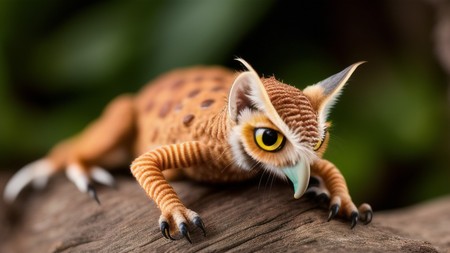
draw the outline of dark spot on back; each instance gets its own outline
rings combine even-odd
[[[224,87],[222,86],[216,86],[212,88],[211,91],[216,92],[224,89]]]
[[[206,108],[208,107],[215,102],[213,99],[209,99],[202,101],[200,107],[202,108]]]
[[[146,112],[148,112],[152,110],[154,106],[154,101],[150,101],[146,106],[144,110]]]
[[[213,80],[217,82],[224,82],[224,80],[223,76],[216,76],[212,78],[214,79]]]
[[[185,82],[185,80],[181,79],[180,79],[176,81],[172,84],[171,88],[173,89],[177,89],[183,86]]]
[[[194,79],[194,82],[201,82],[204,78],[204,76],[202,75],[198,75],[200,76],[196,76]]]
[[[189,114],[185,116],[184,116],[183,120],[183,124],[186,126],[189,126],[192,121],[193,120],[195,116],[193,114]]]
[[[194,97],[198,94],[200,93],[200,89],[194,89],[196,90],[191,90],[193,91],[189,92],[188,97],[192,98],[193,97]]]
[[[167,101],[161,108],[159,112],[159,116],[160,118],[164,118],[169,112],[172,106],[172,102],[171,101]]]

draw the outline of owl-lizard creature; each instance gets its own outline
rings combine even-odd
[[[329,140],[327,116],[331,106],[335,103],[348,79],[360,63],[354,64],[340,72],[314,85],[309,86],[302,91],[294,87],[278,81],[273,77],[261,78],[248,63],[241,59],[237,59],[245,66],[246,71],[236,72],[220,67],[197,67],[175,70],[161,76],[146,86],[137,95],[122,95],[111,102],[100,117],[79,134],[58,144],[43,158],[29,164],[16,173],[6,186],[3,197],[8,201],[13,201],[24,187],[31,183],[44,185],[49,177],[59,171],[65,170],[67,176],[81,192],[85,192],[98,201],[92,182],[113,185],[114,180],[110,173],[101,168],[131,162],[131,172],[145,192],[156,204],[160,210],[159,227],[164,237],[173,240],[179,234],[191,242],[188,225],[200,228],[206,236],[204,223],[197,213],[185,207],[167,180],[182,175],[197,181],[213,183],[228,183],[250,179],[265,171],[292,182],[295,198],[299,198],[307,191],[328,200],[329,206],[328,221],[336,216],[350,219],[352,229],[359,220],[369,224],[373,215],[370,205],[362,204],[358,209],[352,201],[344,178],[334,164],[322,158]],[[321,183],[308,188],[310,177],[318,178]]]

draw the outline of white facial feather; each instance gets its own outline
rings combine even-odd
[[[250,119],[254,112],[248,108],[244,108],[239,111],[237,104],[241,102],[243,93],[251,104],[249,105],[265,115],[283,134],[287,140],[287,144],[283,149],[283,157],[292,164],[296,164],[300,160],[304,161],[310,164],[317,158],[316,154],[309,147],[305,147],[300,141],[300,137],[293,132],[284,122],[278,114],[276,110],[273,106],[267,93],[257,73],[253,70],[251,66],[242,59],[238,59],[249,70],[240,74],[236,79],[230,91],[229,100],[229,114],[230,118],[237,122],[244,122]],[[246,148],[241,139],[242,128],[241,124],[237,124],[232,131],[229,141],[232,147],[233,155],[238,166],[245,169],[251,169],[252,164],[248,165],[248,157],[243,152],[249,155],[253,160],[257,161],[257,158],[252,156],[249,148]],[[262,164],[263,167],[274,172],[284,178],[284,174],[275,166],[267,164]]]
[[[240,112],[235,111],[236,107],[235,105],[237,101],[236,100],[237,95],[235,93],[243,90],[247,90],[248,96],[247,96],[258,110],[265,113],[266,116],[271,120],[274,125],[278,127],[288,140],[294,145],[301,145],[299,137],[292,132],[291,130],[284,122],[278,114],[276,110],[273,106],[267,93],[258,75],[249,64],[242,59],[237,59],[247,67],[249,71],[241,73],[236,79],[232,87],[230,92],[229,107],[229,114],[231,118],[237,119]]]
[[[236,165],[246,170],[250,170],[255,167],[262,168],[282,178],[288,179],[294,184],[294,197],[298,198],[307,190],[310,174],[310,166],[317,158],[317,154],[308,145],[300,142],[303,132],[296,129],[290,129],[280,116],[274,107],[260,78],[250,65],[241,59],[237,59],[249,70],[240,74],[234,82],[230,91],[228,108],[229,118],[236,123],[231,132],[229,140]],[[362,63],[357,63],[315,85],[306,88],[303,92],[309,99],[310,103],[317,112],[319,133],[323,139],[325,134],[326,120],[330,109],[337,99],[343,87],[355,69]],[[268,120],[283,134],[286,141],[284,147],[274,155],[255,148],[254,139],[249,141],[249,124],[258,124],[261,119]],[[250,125],[254,129],[257,125]]]

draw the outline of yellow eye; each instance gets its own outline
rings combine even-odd
[[[268,128],[255,128],[254,133],[254,138],[256,143],[258,147],[265,151],[271,152],[275,152],[280,150],[284,146],[285,142],[285,138],[282,134],[275,130]]]
[[[321,140],[319,140],[315,146],[314,149],[314,151],[317,151],[322,145],[323,141]]]

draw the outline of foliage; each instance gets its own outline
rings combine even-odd
[[[441,72],[433,54],[431,10],[424,4],[414,1],[406,7],[411,11],[398,12],[399,1],[380,1],[368,3],[340,3],[328,1],[301,1],[297,3],[270,0],[248,1],[237,0],[151,1],[0,1],[0,166],[16,169],[25,162],[43,155],[54,143],[79,131],[99,114],[106,103],[121,92],[137,92],[142,85],[164,71],[177,67],[198,64],[224,64],[236,69],[241,67],[232,60],[236,55],[245,58],[262,74],[269,75],[276,73],[277,78],[302,88],[339,71],[354,62],[364,60],[369,61],[358,69],[331,115],[333,122],[331,146],[326,156],[341,168],[357,201],[373,201],[378,208],[395,207],[450,192],[447,185],[450,178],[449,110],[445,75]]]

